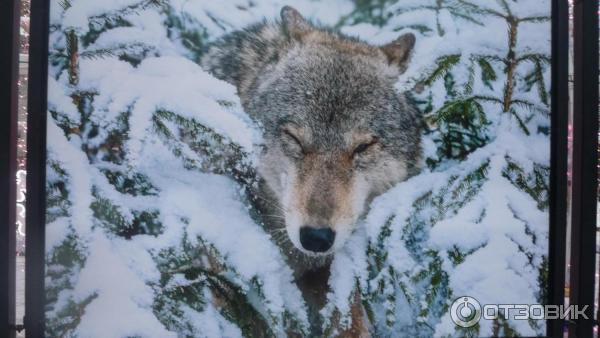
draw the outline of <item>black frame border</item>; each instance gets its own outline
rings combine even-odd
[[[567,176],[568,156],[568,136],[569,92],[568,82],[569,48],[569,5],[567,0],[552,0],[551,19],[551,110],[551,128],[550,187],[549,214],[550,218],[549,241],[549,274],[547,300],[547,304],[563,305],[565,293],[566,247],[567,219],[567,193],[568,180]],[[547,320],[547,337],[562,337],[564,330],[564,319]]]
[[[49,22],[49,0],[31,0],[30,52],[29,59],[28,135],[27,140],[28,146],[27,169],[28,173],[27,188],[28,193],[26,215],[27,219],[26,310],[25,325],[28,337],[43,337],[45,326],[44,310],[45,302],[44,277],[45,251],[45,185],[47,90],[47,77]],[[567,170],[568,94],[568,4],[566,0],[552,0],[552,45],[551,124],[550,225],[549,234],[549,271],[547,304],[564,305],[567,197]],[[547,337],[561,337],[563,333],[564,321],[560,320],[547,321]]]
[[[0,277],[0,319],[0,337],[15,338],[16,317],[15,308],[16,223],[16,180],[17,158],[16,154],[17,146],[18,96],[18,80],[20,12],[20,0],[8,0],[0,3],[0,40],[2,44],[0,51],[0,78],[0,176]]]
[[[599,63],[598,44],[598,0],[575,0],[573,6],[573,63],[574,67],[573,88],[573,133],[571,235],[570,300],[570,304],[589,307],[587,313],[589,319],[579,318],[569,322],[569,337],[592,337],[594,326],[598,324],[594,319],[596,255],[596,239],[597,231],[596,224],[598,193],[598,118]]]
[[[24,322],[27,337],[44,337],[45,323],[44,311],[45,307],[45,290],[44,286],[45,262],[45,207],[46,147],[47,89],[49,22],[49,12],[50,0],[32,0],[30,14],[30,45],[29,52],[28,97],[27,171],[28,175],[27,179],[26,220],[27,224],[26,235],[26,275],[25,318]]]

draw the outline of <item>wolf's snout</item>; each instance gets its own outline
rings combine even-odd
[[[300,230],[300,241],[304,249],[309,251],[316,252],[320,253],[328,251],[332,246],[334,242],[335,238],[335,233],[332,229],[328,228],[317,228],[309,226],[303,226]]]

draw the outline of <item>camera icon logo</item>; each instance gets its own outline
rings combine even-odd
[[[481,305],[475,298],[467,296],[463,296],[456,299],[452,304],[450,311],[451,318],[454,323],[459,326],[464,328],[468,328],[473,326],[478,323],[482,316],[482,309]]]

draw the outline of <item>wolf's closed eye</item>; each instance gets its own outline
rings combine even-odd
[[[301,157],[306,154],[306,151],[301,140],[288,129],[285,128],[281,130],[284,137],[285,142],[284,143],[284,147],[289,153],[295,157]]]
[[[378,143],[378,140],[375,138],[371,140],[372,141],[362,143],[360,144],[354,149],[353,154],[354,155],[360,154],[365,152],[374,145]]]

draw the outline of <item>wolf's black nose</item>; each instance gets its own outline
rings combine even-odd
[[[334,242],[335,236],[335,232],[329,228],[318,228],[307,226],[305,226],[300,229],[300,241],[303,247],[307,250],[315,252],[324,252],[330,249]]]

